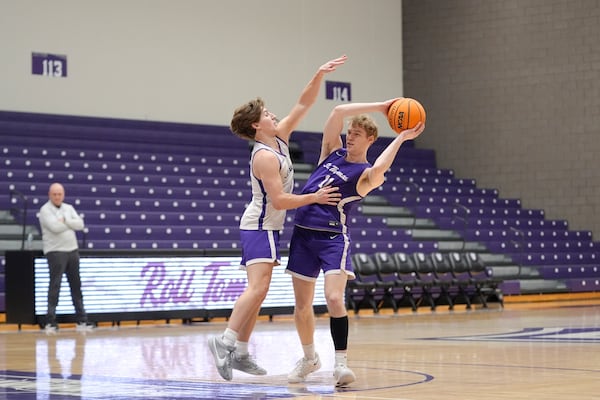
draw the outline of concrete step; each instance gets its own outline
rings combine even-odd
[[[295,177],[297,172],[301,172],[305,173],[308,172],[309,174],[313,171],[314,167],[314,165],[309,163],[300,163],[296,162],[295,164],[294,162],[294,177]]]
[[[294,171],[294,178],[296,181],[303,182],[307,181],[310,175],[310,172],[308,172]]]
[[[389,205],[389,201],[383,196],[377,195],[369,195],[363,199],[362,204],[365,205],[375,205],[384,206]]]
[[[0,210],[0,223],[13,223],[15,222],[14,218],[10,212],[6,210]]]
[[[23,233],[23,226],[16,224],[0,224],[0,235],[17,235],[20,237]],[[39,234],[37,227],[29,225],[25,227],[25,234],[32,233],[34,236]]]
[[[521,294],[539,294],[554,293],[569,292],[569,289],[566,284],[560,281],[556,280],[530,279],[525,280],[520,280],[520,290]]]
[[[416,228],[436,228],[436,224],[433,220],[420,218],[408,217],[394,217],[396,216],[387,218],[387,224],[389,227]]]
[[[484,252],[479,255],[486,265],[514,265],[513,260],[508,256],[502,254],[488,253]]]
[[[521,279],[521,267],[518,265],[495,265],[486,263],[486,266],[492,270],[493,276],[495,279],[507,281],[510,280],[517,280]]]
[[[462,240],[462,238],[457,232],[453,231],[437,229],[412,229],[412,238],[420,240],[435,240],[442,241],[446,240],[451,241]]]
[[[478,242],[465,242],[461,240],[448,240],[446,241],[438,241],[438,250],[442,252],[459,251],[469,251],[480,252],[486,250],[485,246],[484,246]]]
[[[22,246],[21,239],[17,240],[0,240],[0,253],[9,250],[21,250]],[[31,243],[31,250],[42,250],[42,240],[33,240]],[[26,248],[27,247],[28,243],[25,243]]]
[[[392,217],[411,217],[413,216],[412,212],[408,209],[403,207],[395,206],[376,205],[362,204],[362,213],[366,215],[376,215]]]

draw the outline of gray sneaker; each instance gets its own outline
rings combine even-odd
[[[213,355],[215,362],[216,367],[221,377],[226,380],[232,380],[232,372],[231,353],[235,350],[235,346],[228,346],[224,343],[220,337],[211,337],[208,342],[210,350]]]
[[[239,355],[234,352],[231,355],[231,368],[250,374],[255,375],[266,375],[267,371],[263,368],[259,366],[250,354]]]
[[[320,369],[321,365],[320,359],[317,353],[313,360],[309,360],[304,357],[298,361],[294,369],[288,376],[288,383],[299,383],[304,381],[307,375]]]

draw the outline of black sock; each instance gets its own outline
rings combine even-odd
[[[336,351],[347,350],[348,336],[348,316],[336,318],[330,317],[330,330],[334,345]]]

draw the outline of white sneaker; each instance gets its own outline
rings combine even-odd
[[[56,334],[58,330],[58,326],[54,324],[46,324],[44,328],[46,334],[49,335],[54,335]]]
[[[221,377],[226,380],[232,380],[232,368],[231,353],[235,350],[235,346],[228,346],[224,343],[220,337],[211,337],[208,342],[210,351],[213,355],[216,367]]]
[[[95,329],[95,325],[91,323],[87,322],[80,322],[82,323],[77,323],[76,327],[76,331],[81,332],[87,332],[92,331]]]
[[[334,375],[336,382],[336,387],[345,386],[355,381],[356,379],[354,372],[345,365],[341,364],[337,364],[334,370]]]
[[[307,375],[311,373],[316,371],[321,368],[321,363],[318,354],[315,354],[315,358],[313,360],[309,360],[304,357],[297,362],[295,367],[293,371],[288,375],[288,383],[299,383],[304,381]]]
[[[240,355],[234,352],[231,355],[231,367],[234,369],[239,370],[246,373],[254,375],[266,375],[267,371],[263,368],[258,365],[254,359],[250,354]]]

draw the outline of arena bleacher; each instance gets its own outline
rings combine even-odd
[[[174,250],[205,249],[230,251],[238,249],[238,220],[251,196],[248,175],[249,145],[231,133],[227,127],[6,112],[0,112],[1,210],[0,252],[28,247],[41,250],[41,239],[36,214],[47,198],[48,186],[53,182],[64,183],[67,199],[85,217],[86,229],[81,239],[84,248],[101,250],[120,249]],[[365,292],[349,286],[350,307],[358,311],[361,304],[395,307],[406,305],[416,308],[422,303],[434,308],[440,304],[483,302],[482,291],[488,290],[486,296],[597,291],[600,287],[600,243],[594,241],[592,232],[570,230],[567,220],[547,220],[542,209],[524,209],[519,200],[501,198],[497,189],[478,187],[475,179],[456,177],[452,170],[437,168],[434,151],[405,143],[387,176],[387,182],[364,201],[351,221],[354,252],[378,265],[372,258],[386,254],[394,261],[397,253],[426,255],[476,254],[484,264],[489,282],[470,286],[455,276],[451,287],[436,276],[428,285],[417,279],[419,293],[433,293],[434,298],[409,297],[400,279],[392,285],[382,281]],[[306,132],[296,132],[292,138],[297,172],[296,188],[300,187],[317,159],[320,136]],[[4,310],[4,259],[0,257],[0,311]],[[381,137],[370,151],[371,162],[390,139]],[[284,229],[281,245],[288,247],[291,229]],[[294,211],[290,210],[287,217],[287,226],[291,227]],[[395,294],[391,297],[382,287],[392,288]],[[25,230],[21,223],[26,205]]]

